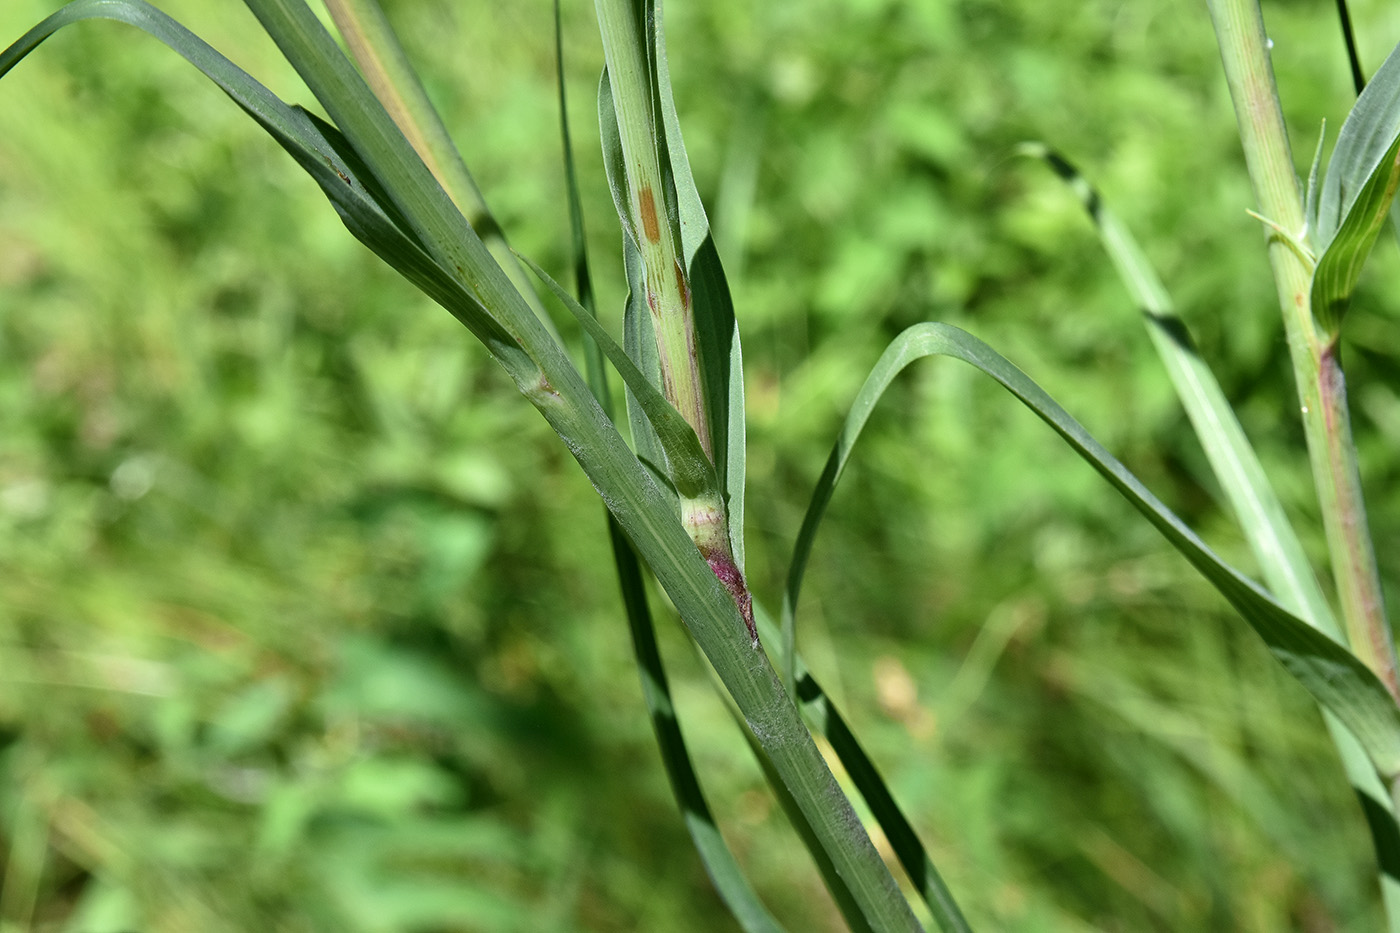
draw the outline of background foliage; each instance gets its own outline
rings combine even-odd
[[[670,800],[647,725],[593,492],[549,430],[460,326],[394,276],[346,234],[313,185],[241,114],[179,58],[124,26],[90,24],[60,34],[0,86],[0,831],[5,865],[0,920],[45,930],[710,930],[727,926]],[[671,68],[689,151],[731,275],[748,357],[750,579],[761,599],[776,607],[785,558],[843,410],[883,345],[908,323],[933,318],[966,326],[1026,369],[1228,556],[1249,565],[1142,328],[1073,198],[1038,164],[1013,158],[1017,141],[1042,138],[1079,162],[1136,232],[1167,282],[1315,552],[1322,553],[1285,349],[1213,37],[1197,3],[816,1],[800,5],[676,0],[667,7]],[[898,383],[869,430],[816,549],[802,606],[804,651],[886,773],[974,924],[991,930],[1373,929],[1379,918],[1366,833],[1314,709],[1217,597],[1033,418],[963,366],[932,363]],[[497,215],[518,249],[561,271],[568,238],[555,120],[550,5],[385,2]],[[840,923],[676,625],[662,627],[684,724],[723,827],[775,911],[799,930]],[[1385,244],[1347,321],[1353,408],[1383,578],[1400,582],[1400,362],[1394,348],[1395,245]],[[1283,101],[1303,160],[1325,115],[1336,128],[1353,98],[1331,3],[1268,4]],[[589,3],[570,5],[564,34],[601,308],[616,329],[623,292],[619,246],[590,107],[602,58]],[[288,100],[310,99],[242,6],[171,0],[162,6]],[[1400,34],[1400,11],[1372,1],[1354,4],[1364,63],[1373,70]],[[18,0],[0,6],[0,39],[13,39],[57,4]]]

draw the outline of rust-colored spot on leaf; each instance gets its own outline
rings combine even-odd
[[[674,266],[674,273],[678,292],[681,296],[685,306],[689,307],[691,299],[687,276],[681,263],[678,259]]]
[[[653,189],[648,185],[642,187],[639,194],[641,218],[645,235],[648,241],[652,243],[660,242],[660,230]]]

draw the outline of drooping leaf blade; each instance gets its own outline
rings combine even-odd
[[[1281,603],[1337,640],[1341,633],[1300,542],[1243,429],[1157,275],[1131,233],[1079,171],[1060,154],[1036,143],[1022,148],[1023,153],[1040,157],[1059,175],[1084,206],[1118,275],[1142,313],[1143,321],[1219,483],[1240,522],[1270,590]]]
[[[1206,453],[1214,473],[1241,524],[1269,589],[1285,608],[1339,641],[1342,632],[1279,500],[1215,378],[1197,351],[1158,276],[1130,233],[1078,170],[1060,155],[1037,143],[1022,150],[1045,160],[1082,202],[1126,288],[1143,311],[1145,324]],[[1323,716],[1366,817],[1377,856],[1381,887],[1393,931],[1400,928],[1400,825],[1396,821],[1393,801],[1355,737],[1325,708]],[[1313,204],[1322,145],[1320,137],[1310,176],[1308,204]]]
[[[1387,780],[1400,773],[1400,711],[1376,676],[1342,645],[1284,609],[1256,585],[1222,560],[1034,382],[979,339],[949,324],[917,324],[892,341],[858,394],[812,498],[789,568],[788,594],[794,607],[816,528],[854,444],[876,403],[895,376],[913,362],[931,355],[946,355],[967,362],[997,381],[1046,422],[1158,529],[1252,626],[1277,658],[1323,707],[1334,713],[1359,740],[1377,771]]]

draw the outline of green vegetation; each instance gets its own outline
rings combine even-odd
[[[0,930],[709,930],[734,926],[668,788],[647,716],[671,701],[715,820],[758,900],[790,930],[899,926],[880,860],[822,796],[820,759],[847,749],[829,703],[811,698],[814,673],[872,759],[975,930],[1381,929],[1386,923],[1372,842],[1346,775],[1375,777],[1362,756],[1339,760],[1315,703],[1211,585],[1043,424],[970,366],[942,359],[911,366],[871,413],[861,383],[897,335],[907,356],[939,349],[978,358],[1012,384],[1019,377],[959,331],[909,326],[940,321],[977,335],[1031,376],[1223,557],[1322,628],[1332,621],[1234,523],[1238,490],[1217,480],[1158,356],[1174,308],[1223,388],[1330,596],[1327,543],[1352,527],[1318,511],[1306,438],[1257,211],[1283,231],[1268,248],[1284,282],[1322,253],[1283,206],[1253,197],[1210,19],[1198,3],[687,2],[666,6],[667,53],[685,154],[669,138],[679,212],[693,222],[670,244],[706,301],[687,173],[705,204],[743,335],[747,454],[737,453],[725,407],[682,411],[699,437],[655,399],[630,428],[689,502],[746,485],[741,538],[715,537],[743,564],[767,654],[812,715],[819,746],[782,740],[797,719],[753,654],[732,603],[624,451],[510,281],[479,271],[486,251],[510,263],[460,178],[446,186],[488,242],[480,246],[393,138],[371,143],[378,116],[310,79],[324,110],[243,6],[171,0],[163,8],[283,99],[312,108],[358,143],[311,167],[388,255],[404,259],[502,361],[347,233],[314,181],[189,63],[131,27],[97,21],[62,30],[0,85]],[[553,15],[547,4],[430,5],[400,0],[386,11],[510,246],[571,287],[570,192],[560,154]],[[1329,339],[1337,325],[1379,582],[1393,607],[1400,574],[1400,360],[1394,348],[1395,244],[1385,232],[1363,277],[1333,258],[1310,292]],[[592,4],[563,9],[562,44],[579,189],[601,325],[620,336],[628,286],[618,221],[639,191],[602,167],[628,153],[628,82],[612,82],[623,132],[600,140],[594,106],[604,53]],[[1304,178],[1321,118],[1339,128],[1355,99],[1334,8],[1291,4],[1265,9],[1296,169]],[[641,690],[593,479],[689,624],[648,580],[671,699]],[[796,617],[801,661],[783,652],[788,563],[832,441],[857,398],[848,432],[865,429],[811,551]],[[1020,146],[1039,139],[1077,163],[1123,222],[1092,224],[1073,194]],[[1368,75],[1400,35],[1395,11],[1373,2],[1353,9]],[[1376,225],[1341,225],[1333,173],[1320,172],[1321,217],[1343,246],[1369,247]],[[15,0],[0,6],[0,40],[17,38],[57,4]],[[578,320],[540,288],[573,359],[587,352]],[[350,200],[371,176],[392,190],[405,217]],[[1299,644],[1284,617],[1236,586],[1236,605]],[[803,834],[846,870],[818,872],[783,809],[793,807]],[[1394,710],[1382,691],[1371,749],[1395,745]],[[1367,602],[1365,567],[1343,580],[1341,607]],[[550,426],[582,432],[584,476]],[[629,49],[620,20],[604,30],[610,62]],[[759,729],[746,750],[728,696]],[[628,327],[626,347],[644,365],[650,338]],[[906,843],[871,830],[891,866]],[[249,0],[272,23],[296,4]],[[1104,249],[1138,276],[1127,290]]]

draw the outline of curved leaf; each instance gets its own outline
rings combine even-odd
[[[1327,169],[1311,224],[1319,253],[1311,290],[1313,314],[1328,335],[1335,338],[1367,257],[1387,219],[1400,181],[1400,46],[1396,47],[1362,92],[1344,124]]]
[[[1400,46],[1397,46],[1361,93],[1343,125],[1328,164],[1320,192],[1315,216],[1309,218],[1313,241],[1320,251],[1325,250],[1339,230],[1368,180],[1372,177],[1400,132]]]
[[[1132,235],[1079,171],[1061,155],[1039,144],[1027,144],[1021,151],[1043,159],[1066,183],[1082,203],[1125,287],[1142,311],[1143,320],[1211,466],[1240,523],[1269,588],[1286,607],[1339,641],[1341,631],[1287,516],[1239,422],[1161,282]]]
[[[1142,309],[1146,325],[1220,484],[1236,514],[1270,590],[1285,607],[1335,639],[1341,640],[1340,628],[1288,519],[1236,417],[1173,307],[1164,287],[1131,235],[1086,180],[1066,159],[1035,143],[1023,151],[1044,159],[1065,181],[1084,205],[1127,289]],[[1324,709],[1324,719],[1367,820],[1380,871],[1380,883],[1392,930],[1400,929],[1400,871],[1394,854],[1400,853],[1400,828],[1395,819],[1394,804],[1357,740],[1331,713]],[[1309,191],[1314,192],[1321,139],[1310,178]]]
[[[1277,658],[1321,704],[1353,731],[1379,774],[1390,780],[1400,773],[1400,711],[1376,676],[1342,645],[1285,610],[1256,585],[1221,560],[1163,504],[1026,375],[977,338],[949,324],[919,324],[908,329],[891,343],[860,390],[813,496],[789,566],[784,622],[789,627],[816,529],[853,446],[876,403],[895,376],[914,361],[933,355],[947,355],[971,364],[1000,383],[1056,431],[1156,527],[1180,553],[1200,571],[1260,635]]]

